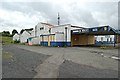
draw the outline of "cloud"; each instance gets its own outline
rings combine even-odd
[[[63,24],[71,24],[80,26],[91,27],[102,25],[109,25],[115,28],[118,28],[118,8],[117,2],[82,2],[74,0],[68,2],[65,0],[61,0],[60,2],[52,1],[49,0],[48,2],[43,1],[39,2],[32,2],[34,1],[26,2],[1,2],[0,11],[0,25],[2,26],[1,31],[3,30],[7,30],[7,29],[11,31],[14,29],[16,29],[19,31],[23,28],[29,28],[34,27],[39,22],[48,22],[52,24],[57,25],[57,14],[59,11],[60,15],[60,23]],[[4,25],[4,29],[3,27]]]

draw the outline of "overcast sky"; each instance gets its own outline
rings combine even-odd
[[[40,1],[36,0],[31,0],[27,1],[23,0],[23,1],[20,0],[12,2],[11,0],[4,0],[0,2],[0,32],[4,30],[9,30],[10,32],[14,29],[16,29],[18,32],[22,29],[29,28],[34,28],[37,23],[40,22],[46,22],[50,23],[54,25],[57,25],[57,15],[59,11],[60,17],[60,24],[70,24],[79,26],[84,27],[94,27],[104,25],[109,25],[112,27],[117,29],[118,27],[118,0],[104,0],[97,2],[94,0],[88,2],[87,0],[60,0],[58,3],[58,0],[45,0],[47,1],[42,0]]]

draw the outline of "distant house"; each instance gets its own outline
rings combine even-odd
[[[16,33],[13,37],[13,41],[20,41],[20,35]]]
[[[27,42],[28,44],[28,39],[33,36],[35,35],[33,34],[33,32],[34,34],[33,29],[25,29],[25,30],[20,36],[20,42],[23,43]]]

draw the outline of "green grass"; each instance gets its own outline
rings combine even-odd
[[[42,46],[39,44],[33,44],[33,46]]]
[[[2,40],[2,43],[5,44],[12,44],[13,42],[12,41],[12,37],[0,37],[0,40]]]
[[[10,59],[14,57],[13,56],[12,54],[8,52],[4,52],[2,55],[2,58],[6,59]]]

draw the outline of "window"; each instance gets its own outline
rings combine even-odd
[[[51,28],[49,28],[49,33],[51,33]]]
[[[101,37],[101,41],[103,41],[103,37]]]
[[[110,42],[112,42],[112,38],[110,38]]]
[[[109,38],[107,38],[107,42],[109,42]]]
[[[45,27],[41,27],[40,30],[43,30],[44,28]]]

